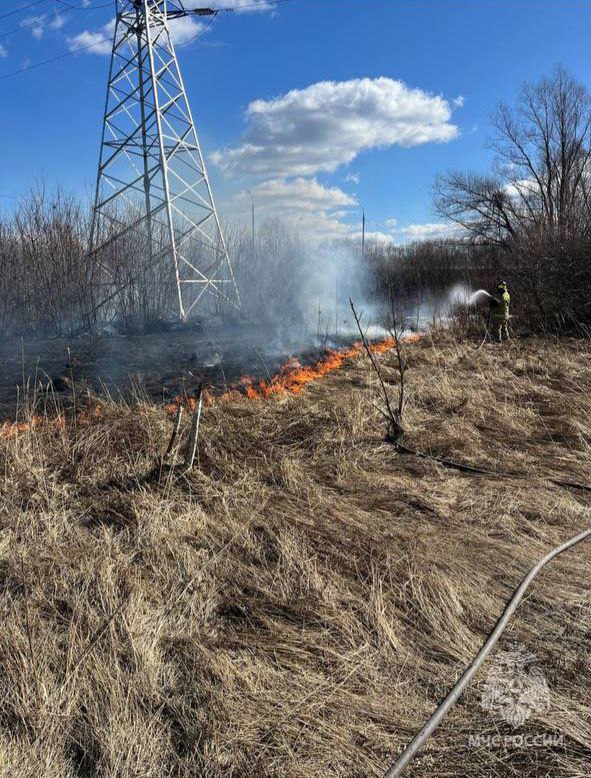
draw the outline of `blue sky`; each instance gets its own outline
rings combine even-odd
[[[253,192],[259,218],[280,215],[297,227],[328,236],[355,233],[365,208],[369,231],[391,235],[397,242],[436,233],[439,228],[430,203],[434,174],[455,168],[485,168],[489,162],[489,118],[499,100],[513,101],[523,80],[535,80],[561,62],[591,89],[589,42],[591,0],[291,0],[274,5],[260,0],[217,0],[209,6],[262,4],[238,13],[219,13],[213,24],[192,43],[180,46],[177,51],[222,216],[245,220]],[[108,62],[103,37],[115,5],[103,0],[87,0],[84,10],[69,10],[61,0],[46,0],[0,21],[0,205],[7,208],[36,179],[86,197],[94,182]],[[2,79],[14,70],[61,54],[99,40],[97,47],[25,73]],[[177,28],[175,36],[180,45],[200,30],[196,20]],[[1,0],[0,17],[28,4],[32,0]],[[68,5],[78,5],[85,0],[67,0]]]

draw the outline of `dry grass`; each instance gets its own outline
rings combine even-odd
[[[541,554],[589,522],[589,497],[549,486],[540,476],[556,473],[591,483],[591,359],[587,343],[533,340],[479,350],[440,335],[409,347],[409,440],[419,448],[471,462],[528,470],[532,481],[494,479],[446,470],[434,463],[396,454],[385,441],[383,420],[365,398],[378,398],[374,378],[363,358],[313,385],[300,397],[258,402],[242,401],[205,410],[197,469],[185,480],[166,473],[160,483],[150,475],[168,439],[170,420],[158,408],[105,405],[103,416],[73,428],[41,430],[0,441],[2,476],[0,499],[0,775],[10,778],[84,776],[313,778],[378,776],[428,715],[487,634],[522,575]],[[589,547],[581,545],[545,570],[520,609],[500,647],[517,641],[536,653],[551,690],[551,709],[530,718],[520,732],[561,732],[564,748],[509,749],[468,747],[467,735],[513,731],[479,708],[482,673],[408,771],[408,776],[589,776],[591,752]]]

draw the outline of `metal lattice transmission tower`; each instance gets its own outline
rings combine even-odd
[[[239,296],[169,27],[170,20],[191,15],[215,15],[210,9],[187,10],[179,0],[117,0],[117,12],[108,83],[90,245],[93,268],[101,292],[99,306],[124,294],[136,305],[156,305],[183,319],[196,312],[218,310],[222,304],[239,305]]]

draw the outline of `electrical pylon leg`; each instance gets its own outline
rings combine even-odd
[[[122,295],[129,305],[146,313],[163,309],[183,319],[198,311],[202,313],[218,309],[221,303],[239,305],[239,296],[188,100],[169,29],[170,16],[166,0],[118,0],[105,110],[91,234],[91,251],[104,299],[112,300]]]

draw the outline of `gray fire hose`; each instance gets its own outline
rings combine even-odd
[[[525,591],[543,567],[555,557],[587,538],[591,536],[591,526],[582,532],[551,551],[538,562],[531,570],[514,593],[494,628],[474,659],[436,710],[384,775],[384,778],[394,778],[400,775],[404,768],[408,765],[455,703],[499,639],[506,626],[522,599]]]

